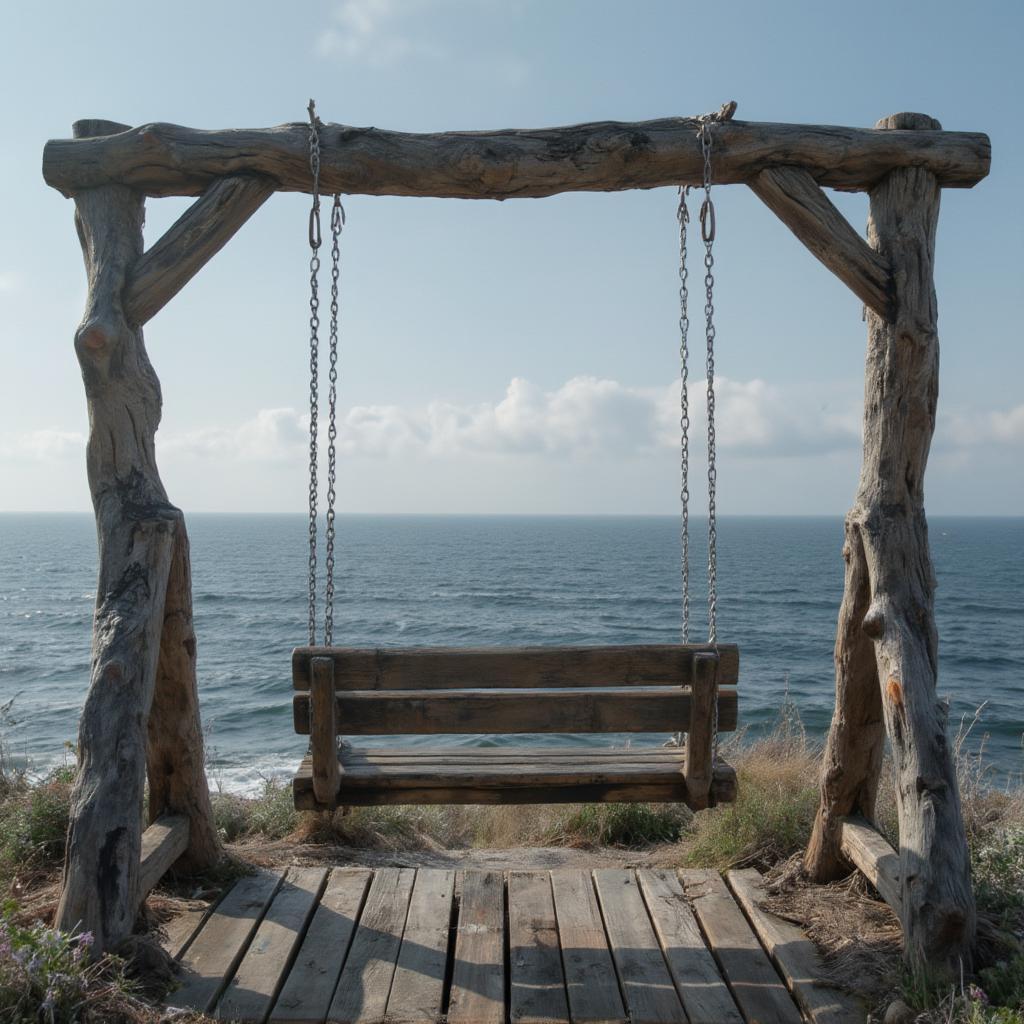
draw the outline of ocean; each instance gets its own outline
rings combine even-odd
[[[394,516],[339,516],[335,642],[349,646],[673,643],[680,635],[679,523],[672,517]],[[211,781],[227,790],[252,791],[264,778],[292,772],[305,751],[305,740],[291,731],[290,649],[306,642],[306,521],[303,515],[200,515],[189,515],[200,694]],[[809,735],[823,738],[833,709],[833,634],[843,583],[842,518],[725,518],[719,521],[718,639],[740,646],[740,720],[751,737],[773,727],[787,699],[796,706]],[[2,514],[0,518],[0,705],[12,702],[0,729],[13,760],[39,773],[68,755],[88,683],[96,556],[93,519],[87,514]],[[967,746],[984,749],[996,783],[1020,777],[1024,764],[1024,519],[934,518],[929,527],[938,583],[936,611],[940,637],[939,692],[951,701],[951,732],[980,712]],[[704,520],[693,520],[693,639],[706,636]],[[450,736],[452,744],[503,741]]]

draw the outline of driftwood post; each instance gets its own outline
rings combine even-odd
[[[940,191],[935,175],[922,167],[892,170],[870,193],[869,242],[890,264],[893,284],[893,317],[890,323],[869,309],[862,469],[857,497],[847,517],[844,550],[846,579],[836,638],[836,706],[825,754],[820,807],[804,866],[814,880],[827,881],[850,870],[840,851],[842,817],[854,813],[872,819],[886,731],[890,737],[895,765],[900,834],[901,913],[906,947],[912,965],[969,970],[976,924],[968,855],[954,765],[947,738],[946,708],[937,698],[937,635],[933,611],[934,581],[924,508],[924,472],[935,423],[939,358],[933,266]],[[883,129],[936,130],[939,122],[920,114],[896,114],[878,123]]]
[[[61,928],[93,931],[97,950],[109,949],[131,932],[137,908],[148,724],[159,672],[162,701],[194,716],[182,731],[193,746],[192,751],[158,747],[154,752],[156,810],[177,809],[192,819],[187,859],[194,867],[209,865],[219,852],[202,767],[202,745],[196,709],[194,673],[182,672],[182,657],[173,648],[191,636],[191,602],[181,591],[188,586],[187,549],[182,513],[169,503],[155,464],[154,437],[162,411],[159,383],[148,358],[141,329],[129,326],[121,301],[125,283],[143,248],[144,195],[117,183],[84,191],[76,197],[76,220],[89,282],[86,313],[74,339],[87,397],[90,426],[87,467],[97,524],[99,559],[90,687],[81,719],[78,750],[79,768],[73,797],[64,880],[55,923]],[[108,121],[77,122],[75,136],[109,135],[125,128]],[[175,808],[182,786],[192,792]],[[180,768],[181,784],[165,784]],[[174,577],[177,585],[168,602],[168,581]]]

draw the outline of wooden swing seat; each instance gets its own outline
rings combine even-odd
[[[739,655],[736,645],[673,645],[456,649],[373,649],[302,647],[293,651],[294,717],[296,733],[310,736],[310,751],[292,781],[296,808],[320,811],[341,805],[614,802],[680,802],[697,809],[736,799],[736,771],[724,761],[712,762],[716,707],[719,732],[736,730]],[[685,733],[684,747],[519,747],[513,746],[376,748],[338,745],[337,737],[454,734],[516,735],[535,733],[560,734]]]

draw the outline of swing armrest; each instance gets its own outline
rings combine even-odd
[[[334,671],[334,659],[327,657],[313,657],[311,665],[310,708],[310,745],[312,765],[313,787],[317,802],[334,808],[341,781],[341,766],[337,751],[336,733],[337,728]]]
[[[715,714],[718,698],[718,679],[720,660],[718,652],[701,652],[694,656],[691,685],[690,722],[687,732],[683,770],[691,807],[695,809],[702,809],[708,807],[714,771]]]

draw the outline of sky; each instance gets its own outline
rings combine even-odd
[[[899,109],[926,112],[950,129],[986,131],[993,141],[993,173],[975,189],[943,192],[936,271],[942,352],[939,421],[925,484],[929,513],[1024,514],[1024,364],[1020,312],[1024,219],[1021,200],[1024,4],[981,0],[970,8],[946,0],[692,3],[594,0],[326,0],[287,5],[274,2],[64,3],[5,5],[0,94],[6,132],[0,155],[0,511],[88,510],[84,458],[88,416],[72,338],[84,306],[85,284],[70,202],[44,184],[39,170],[43,144],[86,116],[137,124],[163,120],[197,128],[262,127],[303,119],[311,95],[325,121],[415,131],[525,127],[698,114],[736,99],[738,119],[866,126]],[[351,196],[342,246],[339,508],[347,512],[673,513],[678,508],[678,288],[674,189],[491,202]],[[859,469],[865,331],[859,303],[743,185],[717,190],[716,296],[720,514],[841,514],[853,500]],[[163,384],[164,408],[156,454],[171,501],[188,511],[301,512],[306,502],[308,347],[307,196],[276,194],[146,330],[147,349]],[[185,199],[147,200],[147,245],[189,205]],[[697,512],[704,499],[702,417],[694,422],[692,495]],[[865,195],[830,195],[860,231],[867,216]],[[700,296],[695,297],[693,404],[701,398]]]

